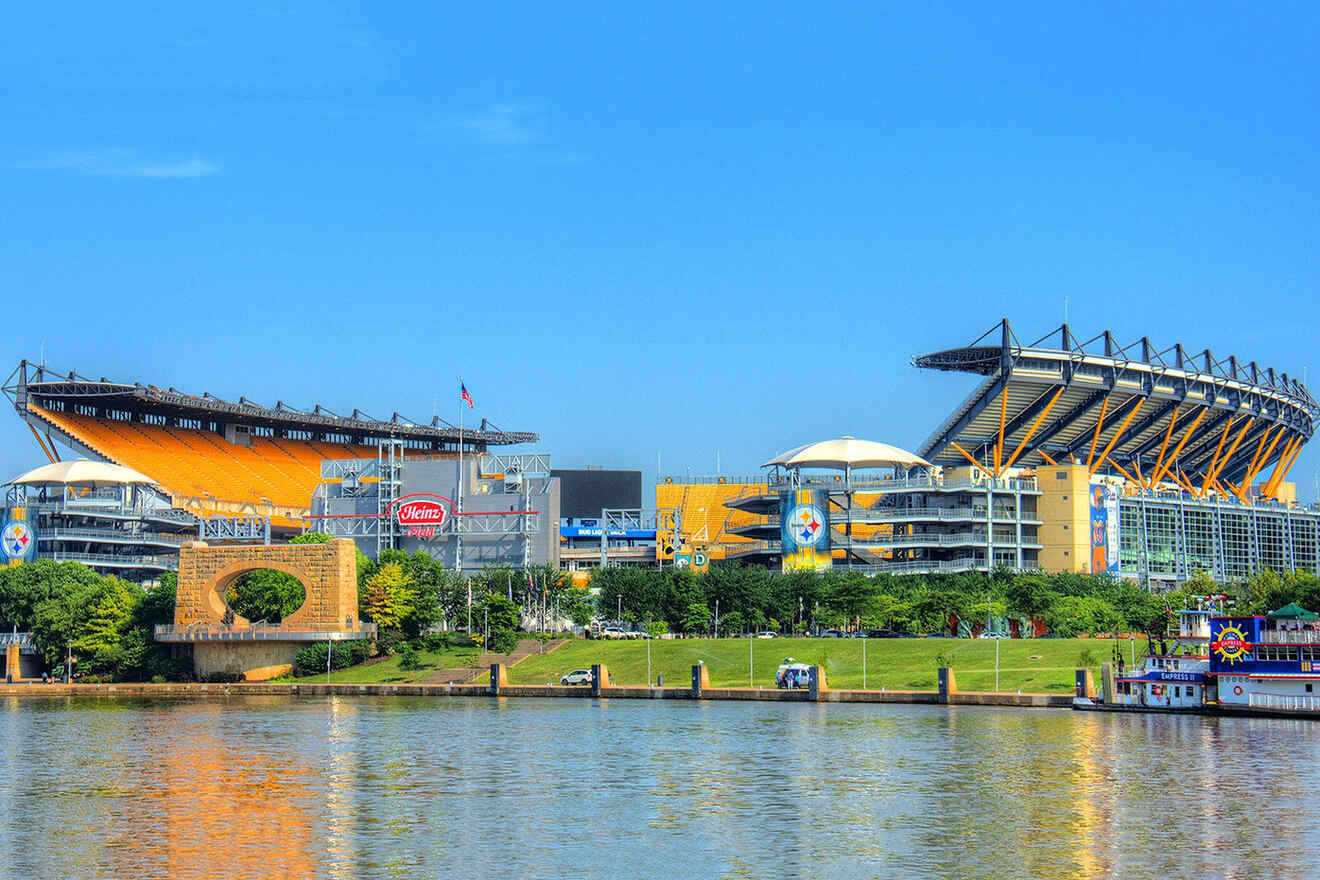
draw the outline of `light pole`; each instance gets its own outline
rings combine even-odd
[[[997,635],[994,640],[996,647],[995,674],[995,691],[998,692],[1000,683],[999,674],[999,644],[1000,640]]]
[[[719,601],[717,598],[715,603],[714,626],[714,637],[719,638]]]
[[[616,596],[617,600],[617,610],[616,617],[619,623],[622,624],[621,605],[621,593]]]
[[[651,642],[650,638],[646,638],[647,650],[647,679],[649,687],[651,680],[651,648],[650,646]]]
[[[864,638],[862,640],[862,662],[863,684],[863,689],[867,689],[867,667],[866,665],[867,643],[870,639]]]
[[[754,687],[754,634],[749,631],[749,688]]]

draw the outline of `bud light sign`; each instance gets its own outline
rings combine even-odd
[[[453,504],[449,499],[442,496],[429,496],[421,498],[402,499],[396,510],[396,519],[407,537],[422,538],[432,538],[436,537],[451,515]]]

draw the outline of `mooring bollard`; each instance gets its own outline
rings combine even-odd
[[[825,672],[822,666],[811,666],[809,670],[808,686],[809,692],[809,699],[812,701],[821,701],[828,690],[828,686]]]
[[[951,702],[951,695],[958,693],[954,671],[948,667],[938,667],[938,685],[939,691],[938,698],[938,702],[942,704],[947,704]]]
[[[507,687],[507,669],[502,663],[495,663],[490,665],[490,681],[488,689],[489,694],[493,696],[498,696],[503,688]]]
[[[597,697],[601,696],[602,690],[613,686],[612,678],[607,666],[603,664],[595,664],[590,668],[592,669],[591,692],[593,697]]]
[[[693,699],[702,699],[704,690],[710,688],[709,673],[703,662],[701,662],[691,667],[691,695]]]

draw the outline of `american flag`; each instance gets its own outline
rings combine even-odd
[[[461,400],[466,402],[471,410],[474,406],[474,401],[465,385],[461,379],[460,383],[461,391]]]

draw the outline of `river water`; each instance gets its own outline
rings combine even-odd
[[[1118,715],[973,707],[563,699],[233,697],[193,700],[8,699],[0,702],[3,808],[0,824],[0,875],[7,877],[681,877],[1057,877],[1307,876],[1314,873],[1320,723],[1290,720]]]

